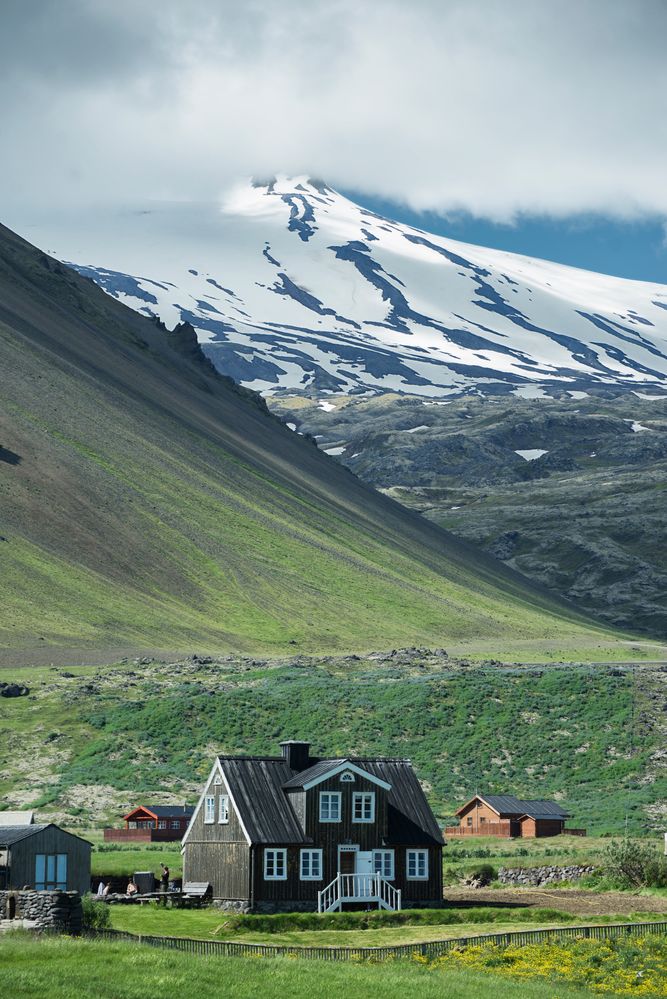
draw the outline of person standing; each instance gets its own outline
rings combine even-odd
[[[169,884],[169,878],[170,874],[168,866],[162,863],[161,868],[162,868],[161,872],[160,883],[162,892],[167,892]]]

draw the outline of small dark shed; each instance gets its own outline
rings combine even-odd
[[[0,888],[50,890],[77,891],[82,894],[90,890],[91,852],[93,844],[50,823],[42,824],[0,826]]]

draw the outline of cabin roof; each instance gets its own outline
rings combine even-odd
[[[34,810],[5,810],[0,812],[0,826],[2,827],[18,825],[22,826],[35,823]]]
[[[409,759],[358,758],[315,760],[306,771],[298,771],[291,768],[283,757],[244,757],[220,756],[219,761],[242,822],[252,843],[306,843],[312,840],[304,834],[291,803],[289,790],[297,790],[313,779],[344,763],[348,763],[367,771],[369,775],[389,785],[388,798],[388,827],[387,844],[442,844],[442,835]]]
[[[52,827],[67,836],[71,836],[91,845],[88,841],[55,825],[54,823],[48,823],[44,824],[28,824],[21,826],[16,825],[0,826],[0,847],[9,847],[15,844],[47,829]]]
[[[122,818],[127,818],[131,816],[139,810],[144,810],[157,818],[184,817],[191,817],[194,812],[194,806],[182,805],[137,805]]]
[[[455,813],[460,814],[468,808],[471,803],[478,799],[484,802],[500,815],[507,815],[519,817],[526,815],[533,818],[566,818],[570,815],[564,808],[554,801],[543,799],[520,799],[512,795],[485,795],[480,794],[475,796]]]

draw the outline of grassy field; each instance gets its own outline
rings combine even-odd
[[[145,999],[146,995],[185,994],[242,999],[286,999],[329,999],[333,996],[344,996],[348,999],[402,999],[411,992],[423,999],[496,999],[500,994],[509,999],[545,999],[544,983],[513,982],[490,973],[456,969],[435,972],[426,966],[408,962],[372,965],[361,965],[276,959],[210,958],[158,951],[127,943],[96,943],[64,939],[30,940],[7,936],[0,940],[3,992],[14,999],[76,999],[93,994],[97,999]],[[549,999],[583,999],[591,993],[562,984],[549,988]]]
[[[499,933],[574,924],[644,921],[661,917],[638,913],[631,916],[591,916],[586,919],[554,909],[520,909],[483,907],[466,909],[451,909],[401,914],[415,924],[376,925],[373,912],[355,928],[336,929],[337,917],[321,917],[322,928],[300,928],[296,920],[287,923],[284,929],[278,919],[276,929],[270,927],[271,917],[253,917],[240,921],[213,908],[197,910],[173,910],[156,905],[144,906],[117,906],[110,906],[112,928],[136,934],[230,940],[273,945],[363,947],[389,946],[491,933]]]
[[[590,838],[524,843],[452,841],[445,852],[451,868],[470,866],[487,847],[523,862],[526,848],[536,860],[584,859],[600,849],[595,834],[631,832],[642,837],[662,828],[667,797],[667,770],[661,751],[665,741],[667,676],[660,668],[595,667],[583,665],[519,668],[493,663],[477,664],[415,650],[401,655],[284,660],[229,658],[203,663],[194,661],[69,668],[13,669],[11,677],[30,687],[30,696],[5,700],[0,718],[0,746],[13,747],[0,778],[0,797],[11,807],[36,804],[40,814],[83,830],[113,821],[138,802],[196,802],[214,753],[275,753],[281,737],[305,738],[322,755],[400,755],[410,757],[438,816],[445,824],[476,789],[557,798],[572,812],[572,827],[588,827]],[[114,863],[122,854],[98,855]]]

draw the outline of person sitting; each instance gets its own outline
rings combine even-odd
[[[131,897],[137,894],[138,890],[137,886],[132,879],[130,879],[127,886],[126,892],[127,896]]]

